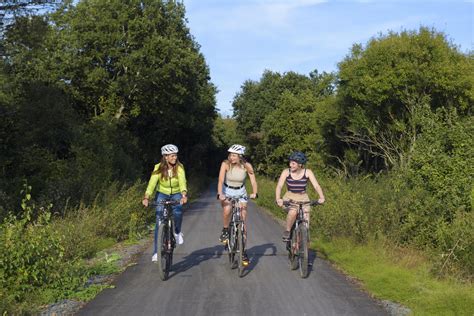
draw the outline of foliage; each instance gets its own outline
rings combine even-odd
[[[82,260],[91,258],[111,242],[107,239],[112,239],[112,243],[127,238],[138,239],[148,233],[147,224],[154,220],[153,212],[142,207],[139,202],[144,190],[144,183],[137,183],[133,186],[119,190],[114,186],[97,199],[95,208],[83,208],[77,211],[68,213],[64,218],[53,220],[50,210],[41,210],[32,202],[31,187],[25,184],[24,195],[22,205],[24,212],[21,218],[7,217],[0,227],[0,263],[1,289],[0,294],[5,305],[0,308],[12,311],[31,308],[36,304],[42,304],[68,297],[82,297],[92,291],[83,288],[87,277],[100,273],[116,272],[116,255],[107,256],[95,266],[87,267]],[[31,300],[30,307],[23,307],[25,300]]]
[[[235,96],[233,104],[235,117],[241,134],[250,148],[250,157],[255,162],[259,171],[274,175],[292,150],[307,150],[309,156],[322,157],[317,153],[323,145],[322,138],[330,128],[322,128],[335,122],[334,116],[338,115],[332,102],[334,75],[325,73],[319,74],[316,70],[307,77],[293,72],[282,74],[265,71],[259,82],[246,81],[243,85],[241,91]]]
[[[0,56],[4,56],[4,49],[2,40],[5,34],[5,31],[12,27],[12,25],[20,19],[26,17],[30,17],[36,15],[40,11],[49,11],[53,10],[58,7],[62,4],[63,0],[3,0],[0,3]]]
[[[453,211],[457,209],[468,211],[471,207],[470,196],[473,185],[474,165],[474,138],[474,116],[463,117],[459,115],[455,109],[448,109],[442,108],[435,112],[425,111],[421,117],[423,129],[421,135],[417,140],[412,154],[412,158],[407,179],[412,186],[422,186],[432,193],[434,198],[443,201],[447,210]]]
[[[287,159],[291,152],[298,150],[306,153],[312,165],[316,167],[316,162],[320,162],[324,161],[325,143],[323,129],[326,125],[334,121],[332,115],[338,115],[333,111],[334,101],[328,97],[319,102],[311,90],[305,90],[295,95],[285,91],[282,95],[275,110],[266,116],[261,127],[265,132],[260,148],[263,152],[262,155],[264,160],[259,162],[258,169],[276,177],[279,173],[287,164]]]
[[[161,156],[160,147],[165,143],[176,143],[180,148],[180,156],[188,171],[201,173],[209,167],[207,160],[193,158],[211,155],[213,151],[212,144],[201,140],[211,138],[215,115],[215,88],[210,81],[208,67],[186,25],[184,5],[180,3],[159,0],[122,2],[90,0],[77,2],[67,1],[55,13],[39,16],[32,15],[19,17],[9,27],[2,42],[6,55],[0,62],[0,149],[0,172],[1,220],[6,209],[13,210],[18,203],[16,195],[24,178],[28,179],[35,190],[34,195],[38,204],[45,205],[53,202],[53,210],[60,214],[68,206],[92,202],[97,193],[115,181],[130,183],[149,171]]]
[[[103,116],[125,122],[128,129],[137,137],[143,164],[149,168],[159,156],[159,149],[163,143],[178,143],[182,149],[181,153],[185,161],[202,150],[196,142],[211,136],[215,113],[215,88],[209,81],[209,71],[198,45],[193,39],[186,25],[184,7],[182,3],[171,1],[106,1],[91,0],[79,2],[76,7],[70,7],[53,15],[54,27],[53,37],[48,43],[53,53],[44,64],[51,70],[52,80],[63,87],[74,98],[77,109],[85,117]]]
[[[362,160],[368,162],[367,169],[380,169],[390,167],[404,167],[409,163],[411,151],[419,131],[413,118],[418,108],[428,103],[430,109],[434,111],[440,107],[455,108],[461,116],[472,115],[474,103],[474,78],[472,74],[474,70],[472,59],[458,51],[457,47],[449,42],[443,33],[422,27],[417,31],[404,31],[398,34],[393,32],[374,38],[364,47],[358,44],[353,46],[350,54],[339,65],[339,77],[338,94],[343,115],[339,127],[342,140],[358,149]],[[375,165],[376,161],[382,159],[383,165]]]
[[[434,273],[439,276],[446,275],[453,275],[461,278],[470,279],[474,273],[472,262],[474,252],[472,248],[474,241],[472,212],[459,211],[453,215],[451,221],[447,221],[439,215],[441,210],[445,209],[443,202],[433,197],[428,191],[421,187],[415,188],[408,187],[403,175],[381,175],[375,178],[367,177],[359,177],[348,179],[334,177],[318,176],[318,181],[321,185],[326,197],[326,203],[313,209],[311,217],[311,235],[326,240],[332,240],[336,238],[345,238],[357,243],[364,244],[373,240],[385,240],[396,245],[417,249],[425,253],[430,262]],[[255,202],[269,209],[279,217],[283,218],[283,212],[274,203],[274,193],[276,182],[264,177],[258,177],[259,189],[259,199]],[[314,193],[310,191],[310,196],[315,197]]]
[[[1,225],[0,248],[0,264],[1,286],[7,302],[21,303],[38,288],[55,293],[54,298],[58,299],[66,292],[79,287],[84,280],[84,273],[75,257],[65,262],[65,251],[63,243],[63,236],[57,232],[51,230],[51,214],[49,210],[40,210],[39,215],[34,219],[35,206],[31,204],[30,186],[25,185],[22,207],[24,211],[22,218],[8,217]]]
[[[226,151],[231,145],[236,143],[240,144],[244,143],[244,139],[238,131],[239,127],[235,119],[229,118],[223,118],[222,116],[218,115],[215,120],[213,134],[213,142],[217,148],[221,149],[222,151]]]

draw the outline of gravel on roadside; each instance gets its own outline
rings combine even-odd
[[[108,254],[118,254],[119,258],[116,262],[121,272],[117,274],[105,275],[99,275],[91,277],[86,283],[86,286],[95,285],[107,285],[112,283],[115,278],[129,266],[136,263],[139,255],[147,248],[152,241],[152,238],[147,237],[133,244],[119,243],[110,248],[103,251]],[[73,315],[79,311],[87,302],[79,301],[72,299],[65,299],[46,306],[42,310],[40,314],[42,316]]]

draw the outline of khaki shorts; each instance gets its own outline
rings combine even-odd
[[[310,201],[310,199],[307,193],[302,193],[302,194],[290,192],[291,191],[288,191],[284,194],[283,199],[285,201],[292,200],[298,202]],[[305,205],[304,204],[303,209],[305,213],[309,213],[311,208],[310,207],[309,205]],[[293,209],[297,210],[297,206],[293,205],[292,205],[287,209]]]

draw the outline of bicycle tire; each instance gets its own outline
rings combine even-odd
[[[235,236],[233,224],[232,223],[229,227],[229,236],[227,246],[228,250],[229,262],[231,268],[234,269],[235,267]]]
[[[237,241],[238,263],[238,273],[239,277],[242,277],[244,272],[243,258],[244,244],[244,238],[243,234],[242,225],[239,225],[237,229],[237,235],[236,233]]]
[[[298,267],[299,262],[298,257],[298,244],[297,235],[298,235],[297,231],[293,230],[291,234],[291,238],[289,242],[288,240],[289,245],[288,249],[289,253],[289,259],[290,269],[295,271]]]
[[[306,226],[302,224],[299,228],[299,257],[298,255],[299,266],[300,276],[305,279],[308,275],[308,231]]]
[[[169,243],[168,241],[169,237],[169,227],[162,222],[159,227],[159,231],[157,243],[157,249],[158,259],[157,263],[159,272],[160,279],[164,281],[168,278],[170,266],[170,261],[168,249]]]

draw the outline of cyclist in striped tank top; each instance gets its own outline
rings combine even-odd
[[[318,203],[324,203],[325,201],[324,194],[313,172],[309,169],[304,168],[304,164],[308,161],[304,153],[297,151],[290,155],[289,160],[289,168],[282,171],[275,191],[276,203],[281,207],[283,207],[283,200],[304,201],[309,201],[310,199],[306,191],[308,179],[319,196]],[[291,228],[295,221],[297,213],[297,208],[293,206],[288,209],[288,213],[286,223],[286,229],[283,234],[283,240],[287,241],[289,237]],[[310,205],[306,205],[304,208],[305,217],[309,224]],[[286,182],[287,187],[287,191],[281,199],[281,193],[283,186]]]

